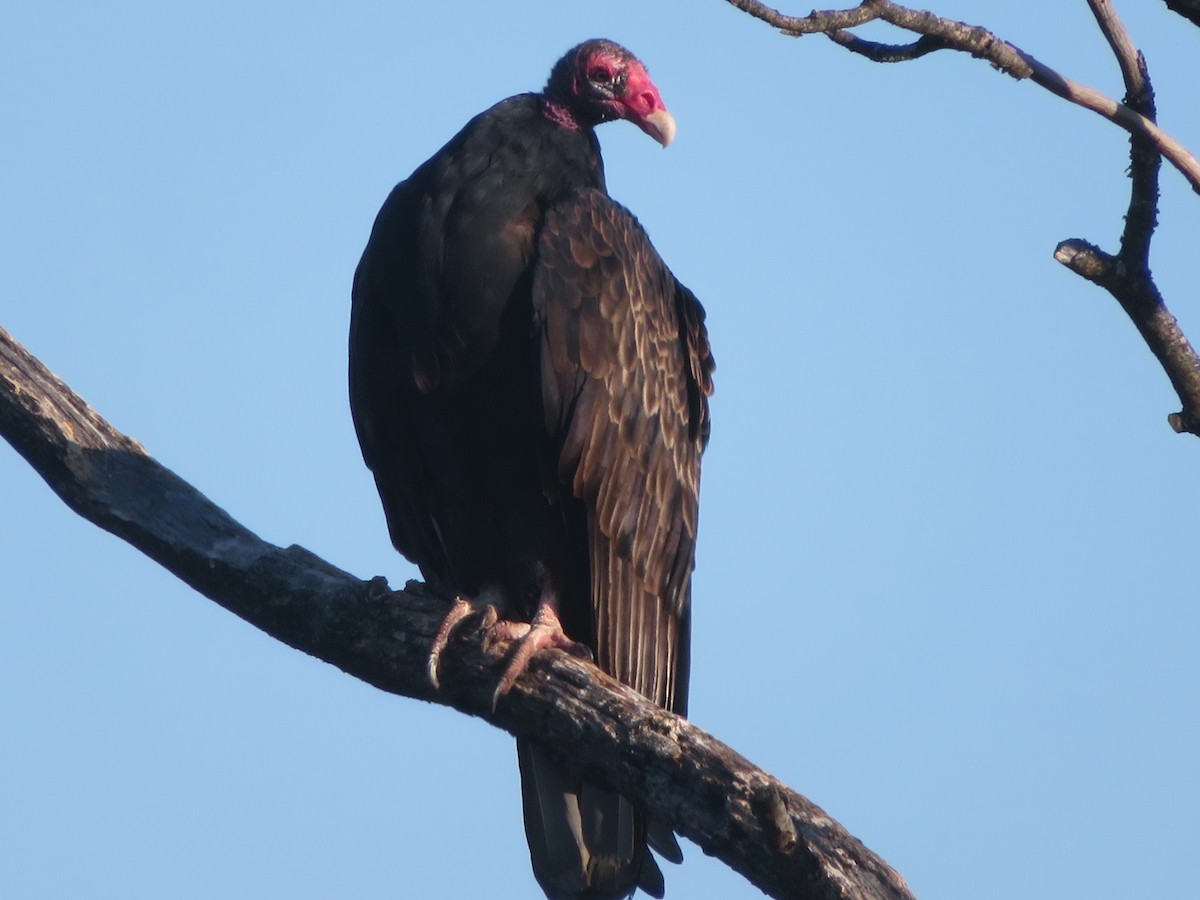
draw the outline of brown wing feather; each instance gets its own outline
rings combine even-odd
[[[712,364],[700,304],[671,274],[632,215],[599,191],[585,191],[548,210],[539,241],[533,296],[534,315],[541,328],[541,375],[547,430],[559,444],[558,477],[587,507],[595,649],[600,666],[656,702],[681,712],[686,709],[689,648],[690,584],[696,536],[701,453],[707,437]]]

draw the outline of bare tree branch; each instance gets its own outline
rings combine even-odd
[[[1157,222],[1161,160],[1152,142],[1137,134],[1131,136],[1131,198],[1121,242],[1120,260],[1134,274],[1149,280],[1149,248]],[[1155,97],[1144,58],[1137,49],[1109,0],[1089,0],[1089,5],[1118,62],[1126,88],[1125,104],[1148,119],[1156,119]]]
[[[1130,139],[1131,196],[1119,252],[1113,257],[1088,242],[1077,239],[1061,242],[1054,257],[1075,272],[1107,290],[1119,302],[1162,365],[1181,400],[1184,409],[1168,418],[1174,430],[1200,435],[1200,359],[1166,306],[1149,269],[1149,251],[1157,220],[1161,159],[1153,142],[1135,132]],[[1087,0],[1090,7],[1119,64],[1126,87],[1125,105],[1150,121],[1156,116],[1153,88],[1145,62],[1109,0]]]
[[[788,16],[756,0],[727,0],[731,5],[777,28],[790,36],[799,36],[855,27],[878,18],[879,14],[868,1],[853,9],[826,11],[814,11],[805,17]]]
[[[1126,101],[1128,105],[1130,96],[1137,97],[1145,90],[1145,81],[1140,54],[1123,24],[1109,0],[1088,0],[1088,4],[1115,56],[1121,69],[1126,89]]]
[[[661,709],[591,665],[556,650],[540,653],[495,711],[491,705],[504,650],[484,650],[479,627],[465,629],[442,656],[441,689],[433,689],[425,672],[430,645],[447,608],[418,583],[393,594],[381,578],[364,583],[297,546],[281,549],[260,539],[155,460],[135,441],[116,430],[0,328],[0,432],[72,509],[145,553],[204,595],[274,637],[383,690],[453,707],[512,733],[535,738],[562,755],[566,765],[624,793],[773,897],[809,900],[912,900],[902,878],[819,808],[684,719]]]
[[[1123,104],[1065,77],[985,29],[897,5],[889,0],[867,0],[854,10],[820,13],[796,20],[758,2],[726,1],[790,34],[824,31],[831,39],[855,53],[880,62],[903,62],[943,48],[970,52],[1016,78],[1028,78],[1069,101],[1098,112],[1129,132],[1131,147],[1131,196],[1118,255],[1112,256],[1086,240],[1072,239],[1059,243],[1054,257],[1073,271],[1109,291],[1125,310],[1162,366],[1181,401],[1183,409],[1167,418],[1177,432],[1200,434],[1200,359],[1165,304],[1149,270],[1149,251],[1157,220],[1161,160],[1165,157],[1181,171],[1195,190],[1200,192],[1200,160],[1157,126],[1153,88],[1145,62],[1109,0],[1087,1],[1120,66],[1127,93]],[[860,39],[842,27],[830,24],[850,17],[855,12],[922,35],[915,43],[900,45],[881,44]]]
[[[879,62],[897,62],[915,59],[937,49],[959,50],[989,61],[992,65],[1017,79],[1028,79],[1072,103],[1093,111],[1134,135],[1144,136],[1185,177],[1196,192],[1200,193],[1200,160],[1152,120],[1090,87],[1066,77],[1015,46],[998,38],[986,29],[938,16],[928,11],[911,9],[886,0],[867,0],[853,9],[813,13],[806,17],[790,17],[755,0],[726,0],[732,5],[792,36],[823,32],[848,49]],[[939,42],[936,47],[931,41],[917,51],[920,41],[912,45],[879,45],[845,36],[833,37],[834,33],[875,20],[880,20]]]
[[[1071,239],[1058,244],[1054,257],[1071,270],[1108,291],[1115,298],[1130,317],[1152,352],[1159,360],[1184,404],[1183,410],[1167,418],[1174,431],[1200,435],[1200,408],[1195,400],[1200,397],[1200,360],[1174,317],[1164,305],[1160,294],[1150,278],[1130,275],[1117,257],[1111,256],[1085,240]]]
[[[875,62],[887,63],[911,61],[938,50],[949,49],[943,38],[925,35],[914,42],[901,45],[873,42],[858,37],[848,30],[836,30],[827,33],[829,38],[852,52],[862,55]]]

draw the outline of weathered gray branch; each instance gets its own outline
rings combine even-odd
[[[878,18],[878,14],[868,1],[854,8],[843,10],[813,11],[807,16],[792,16],[786,15],[756,0],[726,0],[733,6],[773,26],[791,36],[827,32],[833,30],[850,28],[861,25]]]
[[[1081,238],[1060,242],[1055,252],[1055,259],[1077,274],[1105,289],[1117,300],[1136,326],[1151,351],[1160,362],[1183,403],[1183,410],[1168,416],[1168,422],[1176,432],[1200,435],[1200,408],[1196,398],[1200,398],[1200,360],[1174,316],[1166,307],[1156,286],[1148,274],[1130,270],[1121,262],[1121,254],[1113,256]]]
[[[1174,430],[1200,435],[1200,358],[1166,306],[1149,270],[1149,251],[1157,221],[1161,159],[1166,158],[1188,179],[1194,190],[1200,192],[1200,160],[1157,126],[1154,93],[1145,62],[1109,0],[1086,0],[1120,67],[1127,92],[1123,104],[1065,77],[985,29],[897,5],[889,0],[867,0],[851,10],[816,12],[805,18],[790,17],[756,0],[727,0],[730,4],[790,35],[822,32],[845,48],[878,62],[906,62],[941,49],[957,49],[985,59],[1015,78],[1028,78],[1069,101],[1093,110],[1129,131],[1131,147],[1131,196],[1118,254],[1110,255],[1086,240],[1074,239],[1060,243],[1054,257],[1073,271],[1109,291],[1127,313],[1161,365],[1181,400],[1182,410],[1167,418]],[[855,25],[878,19],[923,36],[910,44],[886,44],[863,40],[847,30]]]
[[[1086,241],[1075,239],[1060,243],[1054,257],[1075,272],[1107,290],[1118,301],[1166,372],[1184,408],[1168,418],[1174,430],[1200,435],[1200,359],[1163,301],[1149,267],[1150,246],[1157,223],[1161,159],[1154,143],[1142,134],[1130,133],[1130,161],[1131,195],[1119,252],[1112,256]],[[1090,7],[1119,64],[1126,88],[1125,105],[1150,121],[1156,117],[1154,93],[1146,64],[1109,0],[1087,0]]]
[[[788,16],[758,0],[725,0],[730,4],[791,36],[824,33],[848,49],[879,62],[909,61],[939,49],[958,50],[986,60],[998,69],[1018,79],[1028,79],[1072,103],[1093,111],[1134,135],[1143,136],[1185,177],[1196,192],[1200,193],[1200,161],[1182,144],[1150,119],[1096,90],[1061,74],[1015,46],[997,37],[986,29],[936,15],[927,11],[908,8],[887,0],[867,0],[855,7],[843,10],[816,11],[805,17]],[[877,20],[929,38],[911,44],[891,45],[865,41],[844,31]]]
[[[297,546],[281,549],[260,539],[147,454],[141,444],[118,432],[0,328],[0,432],[72,509],[144,552],[204,595],[274,637],[383,690],[453,707],[512,733],[534,737],[560,752],[570,765],[628,795],[773,897],[830,900],[911,898],[902,878],[819,808],[684,719],[656,707],[589,664],[557,651],[542,652],[494,711],[491,702],[502,662],[502,647],[484,652],[479,628],[467,629],[442,656],[441,689],[434,690],[425,673],[430,642],[446,611],[445,603],[416,585],[394,594],[381,579],[364,583]]]

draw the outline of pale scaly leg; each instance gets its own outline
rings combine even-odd
[[[500,698],[510,690],[527,666],[534,653],[544,648],[558,648],[584,658],[591,658],[592,654],[586,646],[571,639],[564,631],[557,612],[558,598],[554,591],[548,587],[543,589],[538,608],[530,623],[503,621],[496,622],[487,639],[489,643],[498,640],[515,641],[510,660],[493,697],[493,710]]]

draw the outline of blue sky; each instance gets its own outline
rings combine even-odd
[[[5,11],[0,59],[0,322],[114,423],[268,541],[302,545],[362,578],[384,573],[398,587],[415,572],[393,552],[346,410],[344,363],[350,275],[386,192],[477,112],[508,94],[539,88],[560,52],[588,36],[616,38],[645,60],[680,128],[668,152],[624,122],[601,130],[611,192],[638,215],[674,272],[704,300],[718,364],[694,600],[693,719],[822,806],[899,870],[922,899],[1180,896],[1200,838],[1199,609],[1192,577],[1200,496],[1200,444],[1166,427],[1178,401],[1117,304],[1052,261],[1057,240],[1081,236],[1114,250],[1128,196],[1126,139],[1112,125],[959,53],[886,68],[849,55],[823,38],[786,39],[719,2],[601,3],[24,3]],[[378,691],[264,637],[67,510],[14,452],[0,446],[0,747],[0,896],[130,898],[533,897],[510,738],[474,720]],[[1118,96],[1121,77],[1084,3],[943,1],[937,12],[984,25],[1069,75]],[[1156,3],[1116,3],[1149,60],[1165,129],[1200,149],[1195,67],[1200,32]],[[1198,339],[1200,201],[1168,170],[1152,267],[1173,310]],[[758,892],[688,845],[686,862],[665,872],[671,898],[758,897]]]

